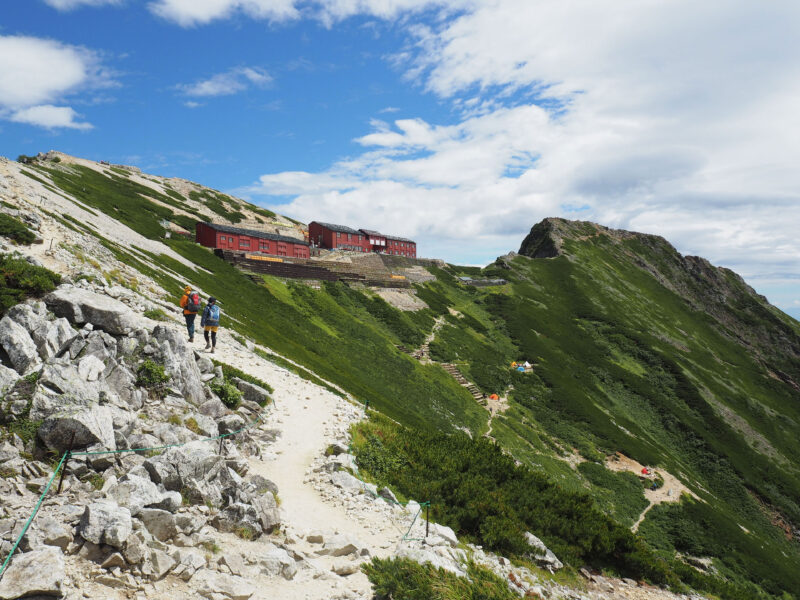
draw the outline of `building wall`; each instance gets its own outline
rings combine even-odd
[[[214,230],[203,223],[196,223],[195,241],[204,246],[214,248],[216,247],[216,233]]]
[[[282,256],[301,258],[310,258],[309,248],[303,244],[298,244],[267,239],[241,234],[221,232],[202,223],[198,223],[196,227],[196,241],[204,246],[234,251],[251,252],[259,252]]]

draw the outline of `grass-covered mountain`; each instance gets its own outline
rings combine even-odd
[[[220,299],[227,329],[265,345],[383,413],[357,434],[364,471],[408,496],[433,501],[433,514],[468,538],[515,555],[520,533],[526,527],[560,550],[574,567],[586,564],[663,583],[683,582],[731,598],[800,597],[800,347],[800,324],[767,303],[732,272],[695,257],[682,257],[664,238],[604,228],[591,223],[549,219],[534,226],[519,250],[482,269],[453,266],[428,268],[437,279],[414,287],[428,309],[401,312],[368,289],[325,282],[319,289],[266,276],[256,282],[187,238],[164,234],[177,226],[192,231],[194,221],[213,219],[233,223],[254,220],[291,230],[292,221],[202,186],[53,154],[29,164],[0,163],[3,205],[41,212],[49,229],[42,237],[57,240],[62,272],[74,278],[95,277],[174,303],[187,282]],[[617,452],[676,476],[693,494],[651,508],[634,536],[629,530],[649,504],[635,475],[607,470],[607,458]],[[489,413],[441,367],[451,362],[483,391],[508,398],[508,409],[490,419]],[[423,363],[397,350],[398,345],[417,349],[430,335],[431,363]],[[459,276],[505,280],[506,284],[483,287],[466,286]],[[508,366],[517,359],[535,363],[532,372],[520,373]],[[709,558],[713,565],[702,572],[686,562]]]

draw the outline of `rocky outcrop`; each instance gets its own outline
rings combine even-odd
[[[88,323],[112,335],[121,335],[126,334],[141,325],[141,318],[137,318],[128,306],[115,299],[76,287],[62,286],[44,298],[48,308],[59,317],[64,317],[72,323],[80,325]]]
[[[540,566],[549,570],[552,572],[563,568],[563,564],[549,548],[537,537],[530,532],[526,532],[525,537],[526,541],[535,551],[529,555],[530,559]]]
[[[26,375],[37,369],[41,363],[36,345],[28,332],[24,327],[8,316],[4,316],[0,321],[0,343],[14,369],[21,375]]]

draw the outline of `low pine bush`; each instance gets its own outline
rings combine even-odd
[[[233,384],[225,380],[223,383],[211,383],[209,387],[220,399],[227,407],[234,410],[239,407],[242,397],[242,392],[237,389]]]
[[[170,377],[166,374],[164,366],[156,363],[150,359],[146,359],[137,369],[137,378],[135,384],[139,387],[143,387],[147,389],[152,397],[162,398],[165,394],[166,383],[169,381]]]
[[[32,265],[23,258],[15,254],[1,254],[0,259],[0,315],[29,296],[40,296],[54,290],[61,280],[61,276],[45,268]]]
[[[31,231],[19,220],[5,213],[0,213],[0,236],[7,237],[18,243],[27,245],[32,243],[36,238],[35,234]]]

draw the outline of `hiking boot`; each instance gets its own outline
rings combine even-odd
[[[193,335],[192,337],[191,335],[189,338],[189,343],[193,343],[194,339]]]
[[[207,341],[205,348],[205,350],[209,350],[211,347],[210,343],[208,342]]]
[[[211,353],[215,353],[215,348],[216,347],[212,346],[210,351]]]

